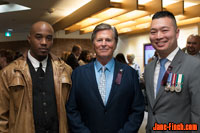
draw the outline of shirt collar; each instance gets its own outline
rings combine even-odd
[[[175,47],[177,48],[169,54],[166,58],[168,59],[168,61],[172,62],[172,61],[179,50],[179,47]],[[158,57],[158,59],[162,59],[159,57]],[[159,60],[158,61],[157,63],[159,63]]]
[[[112,58],[105,66],[108,71],[112,71],[111,70],[115,63],[114,59]],[[98,73],[100,71],[102,66],[104,66],[97,60],[96,59],[95,63]]]
[[[32,64],[34,68],[38,68],[40,63],[40,61],[39,61],[33,57],[30,53],[30,49],[28,52],[28,58]],[[47,64],[48,55],[43,61],[41,61],[43,69],[44,68],[46,68]]]

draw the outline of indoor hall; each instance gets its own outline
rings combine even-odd
[[[116,27],[119,34],[119,40],[114,54],[114,58],[118,53],[122,53],[126,56],[128,54],[135,54],[135,61],[140,67],[141,73],[143,73],[148,60],[153,56],[155,50],[151,47],[149,51],[148,47],[151,44],[149,38],[151,18],[155,12],[163,10],[170,11],[175,15],[180,32],[178,40],[178,45],[181,49],[186,46],[187,38],[190,34],[200,35],[200,0],[72,0],[44,0],[37,2],[38,1],[16,0],[2,0],[0,3],[0,49],[7,49],[22,53],[29,49],[29,45],[27,39],[31,25],[35,22],[41,20],[49,22],[53,27],[55,31],[54,40],[54,44],[51,52],[60,57],[62,56],[63,51],[71,52],[73,45],[78,44],[82,47],[83,50],[88,50],[92,53],[94,53],[93,46],[90,40],[92,31],[97,24],[103,23],[107,23]],[[143,123],[139,131],[141,133],[145,132],[145,128],[147,117],[146,111]]]

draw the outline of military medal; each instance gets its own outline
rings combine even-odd
[[[183,76],[184,78],[183,74],[177,74],[177,77],[175,91],[177,92],[181,92],[183,84]]]
[[[175,89],[176,83],[177,74],[173,73],[172,76],[172,80],[170,90],[172,93]]]
[[[166,86],[165,85],[165,90],[168,91],[170,90],[171,86],[172,74],[173,73],[169,73]]]

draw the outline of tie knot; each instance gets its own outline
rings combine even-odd
[[[162,59],[160,59],[160,65],[163,67],[168,60],[169,59],[164,58]]]
[[[101,68],[103,73],[105,72],[106,68],[105,66],[101,66],[103,67]]]

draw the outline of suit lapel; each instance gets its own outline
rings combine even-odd
[[[184,54],[179,48],[179,50],[172,61],[170,65],[171,67],[172,65],[172,73],[177,73],[179,69],[181,66],[182,60],[181,60],[184,55]],[[164,91],[165,87],[166,86],[161,86],[159,90],[158,94],[156,98],[155,103],[156,104],[159,99]]]
[[[88,64],[88,66],[86,72],[87,78],[89,82],[88,82],[91,89],[91,91],[93,91],[99,101],[102,105],[103,107],[104,105],[104,104],[100,94],[99,91],[96,78],[94,66],[94,60],[92,63]]]
[[[113,98],[116,93],[116,92],[118,89],[118,87],[118,86],[120,86],[115,83],[117,76],[117,75],[120,70],[121,68],[122,70],[122,66],[119,64],[120,63],[115,60],[115,65],[113,78],[111,90],[110,92],[106,106],[109,106],[110,105]],[[120,80],[123,80],[123,72],[122,75],[122,79]]]
[[[147,73],[148,75],[149,82],[148,80],[150,87],[149,86],[150,90],[146,90],[148,94],[149,93],[150,94],[150,98],[148,99],[151,101],[149,101],[152,107],[153,107],[155,99],[154,96],[154,76],[155,68],[157,60],[157,58],[152,61],[152,65],[149,66],[149,72]],[[152,73],[153,71],[153,75]]]

